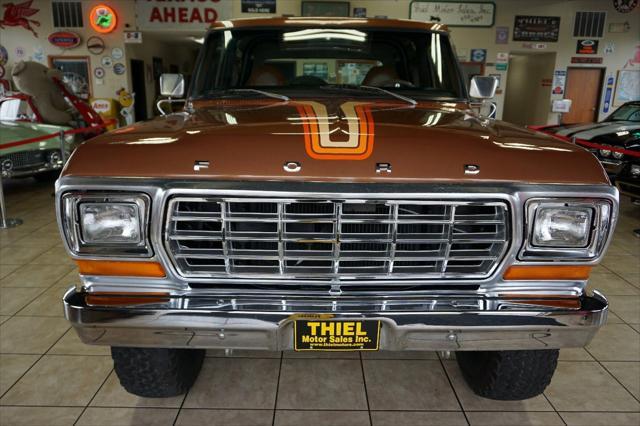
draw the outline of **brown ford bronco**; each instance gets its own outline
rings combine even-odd
[[[75,151],[56,186],[58,217],[66,247],[79,266],[82,286],[70,289],[64,297],[65,314],[85,343],[110,346],[120,384],[136,395],[162,397],[184,393],[194,383],[207,348],[315,351],[435,350],[453,351],[469,386],[479,395],[502,400],[523,399],[542,393],[556,368],[559,348],[585,346],[606,320],[608,303],[601,293],[587,294],[585,289],[591,268],[603,257],[617,218],[618,194],[595,157],[579,147],[474,113],[448,34],[442,25],[396,20],[276,18],[222,22],[207,34],[185,101],[184,111],[123,128],[92,139]],[[475,78],[470,89],[472,98],[490,98],[495,88],[493,80]],[[184,82],[178,75],[163,78],[164,93],[180,96]]]

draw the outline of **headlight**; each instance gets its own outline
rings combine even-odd
[[[606,244],[612,221],[612,204],[609,200],[553,199],[537,199],[528,201],[526,208],[527,231],[524,245],[520,255],[521,259],[534,260],[593,260],[600,256]]]
[[[640,165],[634,165],[636,164],[632,165],[630,170],[631,174],[631,175],[635,177],[640,176]]]
[[[615,151],[614,152],[613,150],[612,155],[615,159],[622,159],[624,157],[624,153]]]
[[[611,150],[605,149],[600,149],[599,152],[602,157],[609,157],[611,154]]]
[[[152,255],[151,248],[147,238],[146,228],[149,211],[150,199],[146,194],[98,193],[83,193],[75,192],[66,194],[62,198],[62,216],[63,230],[69,246],[73,253],[79,255],[86,254],[116,256],[135,256],[148,257]]]

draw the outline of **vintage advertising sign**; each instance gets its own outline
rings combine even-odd
[[[96,36],[91,36],[87,41],[87,48],[91,54],[98,55],[104,52],[105,48],[105,44],[104,42],[100,37]]]
[[[603,113],[605,113],[609,112],[611,106],[612,92],[613,94],[614,77],[611,75],[607,77],[606,88],[603,106]]]
[[[58,31],[60,32],[55,32],[49,35],[48,40],[52,45],[65,49],[71,49],[77,47],[81,42],[80,36],[74,32],[68,31]]]
[[[241,11],[244,13],[276,13],[276,0],[241,0]]]
[[[138,31],[125,31],[124,34],[124,43],[131,44],[141,44],[142,42],[142,32]]]
[[[495,30],[496,31],[495,38],[495,43],[498,44],[508,44],[509,34],[509,27],[496,27]]]
[[[296,351],[351,351],[356,350],[363,351],[367,350],[372,351],[378,350],[379,344],[380,321],[374,320],[358,320],[348,321],[313,319],[294,320],[294,347]]]
[[[571,57],[571,63],[574,64],[602,64],[603,62],[603,58],[601,57]]]
[[[532,16],[516,15],[515,17],[513,39],[515,41],[536,41],[557,42],[558,40],[560,25],[560,17],[542,16]]]
[[[496,4],[492,2],[437,1],[423,0],[413,0],[410,6],[410,19],[443,24],[450,26],[477,27],[490,27],[494,25]]]
[[[552,87],[552,94],[556,95],[560,95],[564,94],[566,79],[567,72],[564,70],[555,70],[554,73]]]
[[[163,0],[136,0],[136,22],[139,30],[196,30],[200,31],[205,29],[214,22],[229,19],[232,13],[232,0],[208,0],[169,2]]]
[[[597,54],[598,46],[598,40],[588,39],[580,39],[582,40],[577,40],[576,51],[577,54]]]

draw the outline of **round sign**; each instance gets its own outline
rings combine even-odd
[[[99,67],[98,67],[94,69],[94,76],[99,79],[104,78],[105,74],[105,70],[103,68]]]
[[[638,0],[613,0],[613,3],[616,10],[621,13],[626,13],[630,12],[637,7],[638,3]]]
[[[87,41],[87,48],[90,53],[96,55],[98,55],[104,52],[105,48],[105,44],[103,40],[99,37],[97,36],[91,36]]]
[[[5,65],[8,61],[8,52],[4,46],[0,45],[0,65]]]
[[[118,47],[111,49],[111,55],[114,60],[116,60],[121,59],[124,55],[123,50],[120,48],[116,48]]]
[[[111,67],[113,63],[113,61],[111,57],[109,56],[104,56],[101,61],[102,65],[106,67]]]
[[[103,4],[99,4],[92,8],[89,16],[89,20],[92,28],[99,33],[108,33],[112,32],[115,28],[117,24],[117,16],[114,10],[109,6]]]
[[[125,73],[125,65],[121,63],[117,63],[113,65],[113,70],[116,75],[121,75]]]
[[[4,77],[5,73],[5,69],[3,65],[0,64],[0,79]]]
[[[68,31],[58,31],[60,32],[55,32],[49,35],[48,40],[52,45],[65,49],[70,49],[76,47],[80,44],[81,40],[79,35],[75,33]]]

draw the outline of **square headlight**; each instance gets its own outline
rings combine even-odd
[[[612,205],[610,201],[602,199],[536,199],[527,201],[526,210],[526,227],[525,242],[519,258],[527,260],[575,260],[580,261],[596,259],[601,255],[607,242],[610,229],[612,225]]]
[[[73,192],[66,194],[62,197],[62,221],[64,234],[69,247],[74,254],[79,255],[86,254],[112,256],[133,256],[148,257],[152,255],[151,247],[148,241],[146,227],[147,229],[150,200],[146,194]]]

